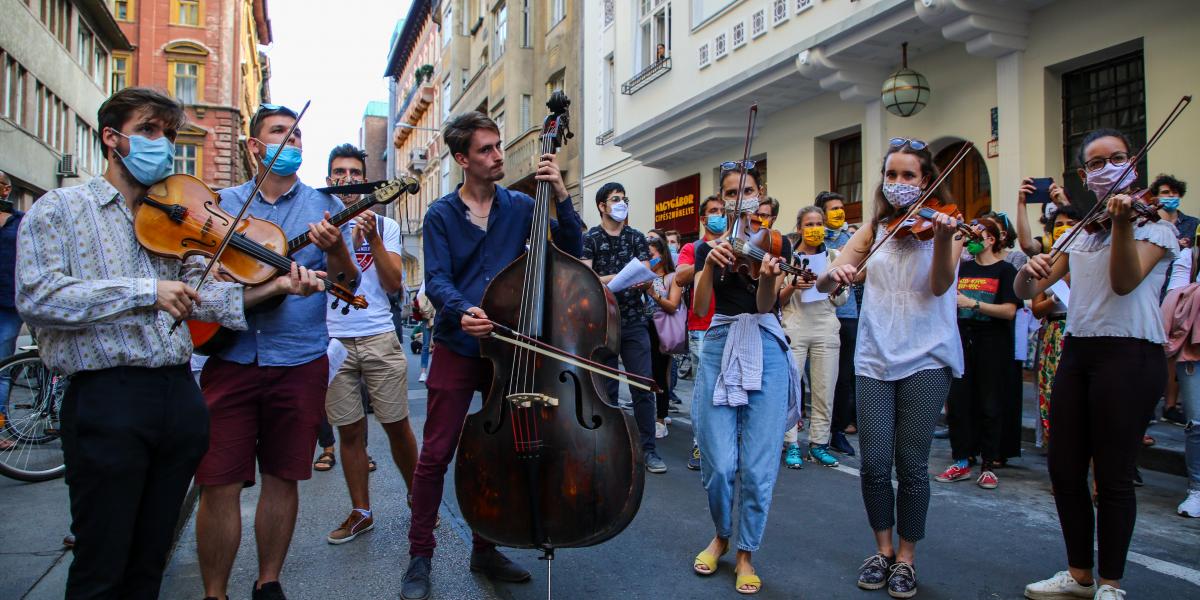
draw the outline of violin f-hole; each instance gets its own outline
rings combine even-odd
[[[599,415],[595,414],[591,414],[591,426],[586,422],[583,415],[581,383],[577,375],[573,371],[565,370],[560,373],[559,378],[560,382],[565,383],[570,379],[573,386],[573,403],[575,407],[576,418],[581,427],[587,430],[596,430],[602,425],[603,421]]]

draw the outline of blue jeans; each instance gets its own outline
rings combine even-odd
[[[1197,368],[1197,362],[1178,362],[1176,367],[1179,386],[1179,399],[1183,407],[1187,421],[1185,443],[1185,457],[1189,480],[1189,490],[1200,490],[1200,373]]]
[[[0,308],[0,359],[7,358],[15,353],[17,339],[23,322],[16,310],[12,308]],[[0,378],[0,414],[6,410],[9,391],[12,379],[6,374]]]
[[[693,395],[690,405],[690,416],[694,418],[695,395],[699,387],[696,385],[699,380],[700,360],[701,347],[706,330],[688,330],[688,349],[692,372],[693,390]],[[694,433],[693,438],[693,444],[696,445],[697,443]]]
[[[644,322],[640,325],[622,325],[619,359],[626,372],[652,379],[650,338],[647,326]],[[634,418],[638,428],[642,444],[643,452],[652,452],[656,451],[655,436],[655,424],[656,404],[655,397],[652,393],[637,388],[629,387],[633,405]],[[618,405],[619,382],[610,378],[605,378],[607,392],[613,405]],[[612,367],[617,367],[617,357],[614,356],[605,363]]]
[[[708,495],[709,508],[718,537],[728,539],[732,534],[732,517],[735,481],[740,481],[737,549],[754,552],[760,548],[779,467],[779,451],[785,431],[790,382],[787,349],[769,333],[762,331],[763,359],[762,390],[749,392],[748,404],[739,407],[714,406],[712,396],[730,326],[713,327],[706,333],[700,357],[700,368],[695,377],[696,390],[692,407],[695,433],[704,459],[701,464],[702,483]]]
[[[427,369],[429,365],[432,342],[432,328],[426,324],[423,320],[419,325],[422,337],[420,364],[423,370]]]

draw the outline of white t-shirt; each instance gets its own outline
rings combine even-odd
[[[1166,249],[1163,257],[1137,287],[1129,294],[1120,296],[1113,292],[1109,275],[1111,248],[1111,233],[1105,232],[1092,234],[1082,233],[1063,249],[1069,256],[1072,279],[1066,330],[1067,335],[1083,337],[1096,337],[1109,336],[1141,339],[1156,343],[1166,342],[1159,301],[1159,294],[1167,277],[1169,264],[1179,255],[1177,233],[1170,223],[1158,222],[1135,227],[1133,234],[1135,241],[1145,241]]]
[[[378,273],[368,241],[364,240],[353,252],[361,273],[361,280],[356,293],[364,296],[370,306],[360,310],[351,309],[349,314],[342,314],[342,303],[335,309],[327,309],[327,325],[330,337],[361,337],[380,334],[395,330],[388,298],[380,283]],[[376,214],[377,224],[386,250],[397,255],[401,255],[400,227],[395,220]]]

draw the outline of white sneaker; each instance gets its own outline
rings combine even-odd
[[[419,376],[418,382],[425,382],[427,379],[427,374],[423,371]]]
[[[1126,596],[1126,591],[1107,585],[1101,585],[1096,591],[1095,595],[1093,600],[1124,600]]]
[[[1177,513],[1182,516],[1194,518],[1200,518],[1200,490],[1189,490],[1187,498],[1178,506]]]
[[[1095,583],[1088,586],[1080,585],[1069,572],[1064,570],[1057,573],[1052,577],[1048,579],[1028,584],[1025,589],[1024,596],[1032,600],[1054,600],[1076,598],[1092,599],[1096,593]]]
[[[667,437],[669,433],[667,426],[663,423],[655,422],[655,437],[659,439]]]

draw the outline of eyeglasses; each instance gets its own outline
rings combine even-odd
[[[740,167],[748,170],[754,168],[756,164],[756,162],[752,160],[745,160],[743,161],[728,161],[721,163],[720,168],[724,171],[732,171],[737,169]]]
[[[1085,164],[1086,171],[1093,172],[1103,169],[1106,163],[1110,163],[1114,166],[1121,166],[1126,164],[1129,159],[1129,155],[1125,152],[1117,152],[1108,157],[1098,157],[1088,160]]]
[[[927,143],[921,140],[898,137],[890,139],[889,143],[891,147],[900,147],[907,145],[914,150],[922,150],[927,148]]]

